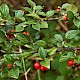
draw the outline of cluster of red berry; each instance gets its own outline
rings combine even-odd
[[[47,67],[43,66],[38,62],[35,62],[37,63],[34,63],[34,68],[37,69],[41,69],[39,70],[43,71],[49,70]]]
[[[80,65],[79,63],[75,63],[74,60],[69,60],[68,62],[68,66],[72,66],[72,68],[79,67]]]
[[[67,14],[64,14],[62,17],[62,19],[66,21],[67,19]],[[60,8],[58,8],[55,10],[59,13],[61,11]]]
[[[13,39],[15,37],[14,34],[10,34],[9,37],[11,39]],[[30,36],[30,33],[25,31],[24,30],[23,34]],[[14,33],[16,31],[12,29],[11,31],[10,29],[10,33]]]

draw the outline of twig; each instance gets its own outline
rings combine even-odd
[[[58,21],[62,28],[63,28],[67,33],[68,29],[61,21]]]
[[[22,56],[22,60],[24,69],[25,75],[25,79],[28,80],[26,73],[26,70],[24,58]],[[19,47],[19,52],[22,53],[22,50],[20,46]]]
[[[23,64],[25,75],[25,79],[28,80],[26,73],[26,71],[25,62],[23,58],[22,57]]]

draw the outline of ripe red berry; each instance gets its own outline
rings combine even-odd
[[[7,68],[10,69],[11,69],[12,65],[13,64],[7,64]]]
[[[73,66],[74,62],[74,60],[69,60],[68,62],[68,66]]]
[[[60,12],[60,8],[57,8],[56,11],[59,12]]]
[[[43,66],[41,66],[40,69],[42,71],[49,70],[49,69]]]
[[[15,37],[14,34],[10,34],[9,38],[13,39]]]
[[[24,30],[23,34],[30,36],[30,33],[25,31]]]
[[[67,18],[67,15],[66,14],[62,16],[63,20],[65,20],[66,22]]]
[[[37,63],[34,63],[34,68],[36,69],[40,69],[41,66],[39,62],[35,62]]]
[[[11,33],[15,32],[15,30],[10,30]]]

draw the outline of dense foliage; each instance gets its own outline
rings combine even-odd
[[[66,3],[64,4],[60,7],[60,6],[55,10],[50,10],[46,12],[43,11],[44,6],[37,5],[31,0],[27,0],[28,4],[29,2],[30,7],[22,7],[23,10],[11,10],[6,4],[2,4],[0,7],[0,59],[0,80],[5,80],[3,79],[10,80],[22,80],[21,77],[25,75],[25,79],[34,80],[80,80],[80,51],[79,53],[80,47],[80,17],[78,12],[78,8],[73,4]],[[60,31],[60,27],[58,25],[59,22],[60,24],[64,30]],[[71,26],[69,31],[68,28],[66,26],[70,26]],[[23,9],[24,10],[28,12],[29,13],[24,13]],[[36,72],[37,71],[38,76],[37,78]],[[32,75],[35,74],[32,79]],[[65,26],[64,24],[66,24],[67,25]],[[31,75],[31,78],[28,77],[30,77]]]

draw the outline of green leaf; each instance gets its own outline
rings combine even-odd
[[[57,48],[53,48],[49,50],[48,55],[53,55],[57,50]]]
[[[55,34],[54,36],[57,41],[62,42],[63,41],[63,37],[59,34]]]
[[[42,47],[40,47],[38,52],[39,52],[41,58],[44,59],[45,59],[47,54],[47,50],[46,50]]]
[[[13,40],[12,44],[13,42],[13,45],[20,46],[24,46],[26,44],[24,43],[19,40]]]
[[[54,80],[65,80],[64,77],[65,76],[59,76]]]
[[[19,32],[16,36],[18,40],[19,40],[24,43],[28,43],[30,40],[30,38],[26,35],[20,33]]]
[[[66,3],[62,5],[62,9],[66,9],[71,5],[68,3]]]
[[[73,21],[76,27],[77,26],[79,29],[80,27],[80,20],[79,19],[75,19],[74,17]]]
[[[46,16],[45,12],[39,12],[41,11],[37,12],[37,14],[42,16]]]
[[[15,16],[18,17],[22,17],[24,15],[24,11],[20,10],[16,10],[15,12]]]
[[[0,30],[0,43],[4,42],[6,39],[4,32]]]
[[[69,59],[67,56],[61,56],[59,60],[60,62],[65,61]]]
[[[19,60],[15,62],[16,65],[20,67],[22,66],[22,62],[23,61]]]
[[[5,60],[4,58],[2,59],[0,59],[0,67],[2,65]]]
[[[74,58],[74,53],[72,52],[68,52],[67,57],[70,58]]]
[[[39,23],[32,25],[32,28],[36,30],[40,31],[40,23]]]
[[[17,19],[22,20],[20,21],[25,21],[25,17],[17,17]]]
[[[30,12],[28,13],[32,13],[32,9],[28,7],[22,7],[24,10]]]
[[[41,65],[47,67],[49,70],[50,68],[50,59],[46,58],[48,59],[44,59],[46,60],[40,62]]]
[[[25,22],[30,25],[31,24],[37,24],[37,21],[34,19],[29,19]]]
[[[28,2],[30,6],[34,8],[36,5],[32,0],[27,0],[27,2]]]
[[[17,68],[13,68],[15,69],[11,69],[8,73],[12,78],[18,79],[19,73],[19,69]]]
[[[50,16],[54,15],[55,11],[53,10],[51,10],[46,13],[46,17],[52,17]]]
[[[4,58],[6,61],[11,63],[12,61],[13,63],[13,59],[12,56],[8,55],[10,54],[6,54],[5,53]]]
[[[38,19],[42,19],[35,13],[31,14],[26,14],[26,16],[28,16]]]
[[[1,14],[4,16],[2,17],[7,17],[9,14],[9,8],[6,4],[2,4],[0,8]]]
[[[78,33],[77,30],[69,30],[65,35],[65,36],[67,39],[71,39],[75,37],[77,34]]]
[[[71,4],[67,9],[67,11],[70,11],[74,13],[74,14],[77,13],[78,9],[74,4]]]
[[[30,52],[24,52],[21,54],[20,55],[21,58],[25,58],[31,55]]]
[[[36,44],[40,47],[44,47],[48,44],[46,42],[42,40],[39,40],[34,43]]]
[[[24,30],[24,27],[19,25],[17,25],[15,29],[16,32],[20,32]]]
[[[40,27],[41,28],[48,28],[48,23],[46,21],[42,21]]]
[[[42,10],[43,8],[43,7],[39,5],[37,6],[36,6],[35,10]]]
[[[71,11],[68,11],[67,13],[68,19],[69,21],[73,21],[74,15]]]
[[[78,8],[73,4],[66,3],[62,5],[62,9],[66,9],[66,11],[70,11],[74,13],[75,14],[78,10]]]

